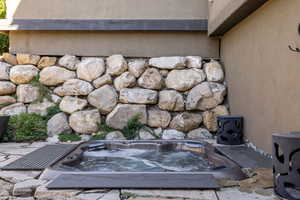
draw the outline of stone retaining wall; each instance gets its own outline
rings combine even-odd
[[[56,115],[48,121],[48,135],[53,136],[71,129],[75,132],[86,135],[97,133],[99,123],[105,123],[111,127],[119,129],[123,128],[128,120],[138,114],[141,122],[154,129],[154,133],[165,139],[181,139],[185,137],[196,139],[209,136],[209,132],[215,132],[217,128],[216,117],[219,115],[228,114],[227,106],[223,105],[226,95],[226,87],[223,83],[224,79],[224,73],[221,65],[215,60],[203,60],[198,56],[176,57],[164,57],[145,59],[139,59],[125,58],[121,55],[114,55],[107,58],[101,58],[79,57],[68,55],[59,58],[55,57],[41,57],[36,55],[22,54],[3,54],[2,61],[0,65],[0,102],[1,106],[0,115],[13,115],[25,112],[46,115],[48,107],[58,104],[62,112]],[[50,91],[50,98],[46,98],[41,102],[36,102],[41,96],[40,88],[30,83],[38,77],[37,83]],[[107,139],[122,138],[121,133],[115,132],[107,136]],[[141,131],[140,136],[144,139],[153,139],[153,135]]]

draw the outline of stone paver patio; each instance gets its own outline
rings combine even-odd
[[[104,190],[100,189],[92,190],[47,190],[45,186],[47,183],[38,179],[41,171],[0,171],[0,200],[279,200],[279,198],[274,195],[272,189],[255,189],[242,192],[240,188],[236,187],[228,187],[217,191],[211,190],[124,190]],[[0,146],[0,167],[4,166],[20,157],[48,144],[47,142],[40,142],[36,143],[2,143]]]

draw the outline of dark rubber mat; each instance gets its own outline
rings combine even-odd
[[[114,174],[65,174],[61,175],[51,182],[46,186],[49,189],[98,189],[102,188],[117,189],[183,189],[216,189],[220,188],[213,175],[207,174],[174,174],[154,173],[150,174],[128,173],[118,173]]]
[[[66,155],[69,152],[77,145],[71,144],[58,144],[56,145],[48,145],[39,149],[38,149],[7,165],[1,168],[3,170],[42,170],[48,167],[59,159]]]
[[[219,151],[219,152],[238,164],[240,167],[245,168],[272,168],[272,162],[271,158],[269,158],[261,154],[253,149],[253,148],[245,146],[219,146],[215,148]]]

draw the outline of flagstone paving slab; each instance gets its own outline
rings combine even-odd
[[[271,190],[266,190],[270,192],[267,192],[263,195],[255,193],[256,192],[250,193],[242,192],[237,188],[227,188],[223,189],[219,190],[221,191],[216,191],[216,193],[218,197],[219,200],[280,200],[279,198],[275,196]]]

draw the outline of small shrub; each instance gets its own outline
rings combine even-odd
[[[131,140],[138,136],[139,131],[144,128],[145,128],[145,125],[141,123],[140,122],[140,115],[136,115],[129,119],[127,123],[127,124],[121,131],[126,139]]]
[[[13,140],[17,142],[30,142],[34,141],[45,140],[47,137],[47,124],[45,120],[44,120],[42,116],[35,114],[22,113],[22,114],[14,116],[11,116],[8,127],[8,138],[9,140]]]
[[[8,35],[2,34],[0,34],[0,52],[1,56],[4,52],[8,52],[9,50],[9,39]]]
[[[60,107],[59,109],[59,105],[56,104],[48,108],[47,109],[47,115],[43,118],[47,121],[50,120],[53,116],[61,112]]]
[[[99,124],[98,128],[99,126],[99,131],[104,133],[108,133],[119,130],[118,129],[113,128],[109,126],[105,123],[103,124]]]
[[[80,141],[81,139],[82,138],[78,135],[74,133],[60,133],[58,139],[60,140],[58,141],[65,142],[70,142],[68,141],[73,142]]]
[[[46,99],[50,101],[51,101],[51,90],[47,87],[39,82],[39,75],[38,75],[33,78],[33,79],[29,84],[33,86],[33,87],[37,87],[39,91],[39,96],[37,100],[36,99],[36,103],[44,102],[42,101],[45,99]]]
[[[91,138],[91,140],[105,140],[105,138],[106,134],[96,134],[98,135],[93,135]]]

